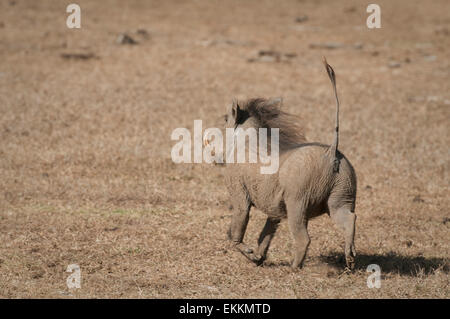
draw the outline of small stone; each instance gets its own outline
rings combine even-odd
[[[413,198],[413,202],[418,203],[422,203],[426,202],[419,196],[421,195],[417,195]]]
[[[135,32],[139,35],[146,39],[148,39],[150,36],[149,32],[147,30],[140,28],[142,29],[139,29]]]
[[[297,57],[297,54],[295,53],[286,53],[283,55],[287,58],[293,58]]]
[[[435,29],[435,33],[438,35],[443,35],[447,36],[450,35],[450,30],[446,28],[441,28],[436,30]]]
[[[88,60],[94,58],[98,58],[92,53],[61,53],[61,57],[68,60],[72,59],[75,60]]]
[[[295,19],[295,22],[298,23],[302,23],[307,21],[308,20],[308,16],[304,15],[302,16],[300,16]]]
[[[134,45],[139,43],[130,36],[124,33],[122,33],[117,37],[116,42],[119,44],[125,44]]]
[[[308,46],[312,49],[330,49],[328,50],[342,48],[343,46],[342,44],[338,43],[333,43],[329,42],[331,43],[313,43]]]
[[[354,6],[350,6],[352,7],[348,7],[344,9],[345,14],[346,13],[349,13],[356,12],[356,7]]]
[[[279,56],[280,54],[279,52],[271,50],[260,50],[258,53],[259,56]]]

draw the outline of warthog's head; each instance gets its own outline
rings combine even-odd
[[[249,128],[253,128],[257,129],[262,128],[266,128],[269,130],[272,128],[278,128],[280,136],[280,145],[286,146],[292,144],[298,144],[306,141],[299,123],[299,119],[295,116],[287,113],[281,110],[282,100],[281,98],[273,98],[269,99],[257,98],[241,102],[234,100],[228,112],[224,117],[225,123],[225,127],[234,129],[241,128],[245,130]]]
[[[234,100],[228,108],[227,113],[219,118],[218,122],[216,127],[222,128],[222,134],[225,138],[225,129],[230,128],[235,130],[239,128],[245,131],[250,128],[258,129],[266,127],[268,135],[270,135],[270,129],[275,128],[279,129],[279,142],[280,152],[306,141],[299,123],[299,119],[295,116],[282,111],[281,109],[282,99],[278,98],[265,99],[261,98],[257,98],[244,101]],[[223,153],[217,154],[217,151],[214,155],[214,163],[221,163],[225,162],[225,158]],[[203,140],[205,145],[209,145],[213,139],[212,134],[206,132]]]
[[[251,114],[252,108],[249,108],[250,105],[256,105],[260,99],[248,100],[250,101],[241,102],[237,100],[234,100],[229,108],[227,114],[225,114],[224,119],[225,122],[224,125],[225,128],[231,128],[235,129],[239,128],[246,129],[252,127],[257,129],[260,125],[258,119]]]

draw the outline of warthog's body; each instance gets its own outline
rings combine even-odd
[[[338,139],[336,126],[336,138],[331,146],[306,142],[293,118],[279,109],[279,100],[254,99],[243,103],[234,102],[230,111],[226,118],[226,126],[246,129],[252,127],[280,128],[280,163],[278,172],[274,174],[260,174],[260,164],[226,164],[227,176],[227,184],[234,213],[229,233],[230,238],[238,249],[247,257],[258,264],[262,263],[265,258],[272,238],[281,219],[287,217],[290,230],[295,240],[295,255],[292,267],[301,266],[310,242],[307,230],[308,219],[327,213],[345,233],[345,254],[347,266],[353,268],[355,252],[354,246],[356,182],[356,175],[349,161],[337,150]],[[247,226],[251,205],[266,213],[268,217],[259,239],[257,251],[253,251],[242,242]],[[326,64],[329,75],[335,88],[334,71]]]
[[[277,174],[260,174],[258,165],[250,164],[237,164],[230,168],[226,178],[232,204],[241,197],[242,192],[250,199],[251,205],[264,212],[270,218],[287,218],[286,200],[291,197],[298,201],[304,201],[308,207],[305,212],[305,216],[309,219],[329,212],[328,205],[335,199],[341,203],[347,203],[350,210],[354,212],[354,202],[356,190],[356,177],[351,165],[343,155],[339,152],[340,164],[340,172],[334,173],[327,156],[329,146],[316,143],[304,143],[293,149],[280,154],[280,166]]]

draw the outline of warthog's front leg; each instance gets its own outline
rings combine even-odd
[[[242,242],[245,234],[246,227],[248,223],[249,217],[249,208],[245,215],[241,212],[235,212],[232,221],[228,234],[229,238],[232,242],[233,247],[236,249],[251,261],[259,264],[262,258],[260,255],[255,254],[252,248]]]
[[[263,259],[264,258],[260,255],[254,253],[253,249],[250,248],[250,247],[243,243],[236,244],[235,248],[247,258],[251,261],[259,265],[262,263]]]
[[[231,241],[234,248],[235,248],[250,260],[253,262],[258,263],[262,257],[254,253],[253,249],[243,243],[243,240],[248,223],[249,219],[249,215],[251,204],[246,193],[243,192],[238,194],[233,194],[233,215],[230,227],[228,232],[228,236]]]
[[[259,256],[255,255],[253,249],[251,248],[247,245],[241,242],[237,242],[232,239],[231,230],[231,226],[228,230],[228,237],[232,242],[233,247],[238,251],[240,252],[251,261],[256,263],[259,264],[261,259],[261,256]]]

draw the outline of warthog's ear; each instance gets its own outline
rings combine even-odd
[[[283,100],[282,97],[278,97],[274,98],[271,98],[265,101],[265,103],[264,103],[266,106],[273,107],[281,108]]]
[[[233,117],[235,126],[236,125],[241,124],[248,118],[248,113],[244,111],[243,111],[238,102],[235,98],[232,103],[231,112],[231,116]]]
[[[231,107],[231,114],[234,120],[235,119],[236,121],[236,117],[237,118],[240,111],[240,107],[237,100],[235,99],[233,99]]]

